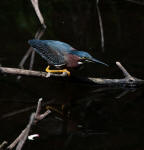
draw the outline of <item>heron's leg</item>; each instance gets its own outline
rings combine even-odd
[[[69,75],[67,76],[70,76],[70,72],[66,69],[58,70],[50,70],[50,66],[48,66],[45,71],[49,73],[61,73],[65,72]]]

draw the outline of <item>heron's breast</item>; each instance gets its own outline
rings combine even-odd
[[[66,66],[70,68],[78,67],[79,65],[79,63],[78,63],[80,59],[78,56],[70,54],[67,54],[65,57],[66,62]]]

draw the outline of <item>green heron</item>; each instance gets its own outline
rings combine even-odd
[[[46,72],[60,73],[65,72],[69,75],[70,75],[70,73],[67,69],[70,68],[75,68],[81,65],[85,62],[93,62],[102,64],[108,66],[108,65],[94,58],[88,53],[84,51],[81,51],[77,50],[68,44],[60,41],[50,40],[40,40],[32,39],[34,40],[29,40],[28,42],[33,48],[36,52],[40,54],[42,58],[43,58],[47,61],[49,66],[46,68]],[[50,70],[50,66],[54,66],[56,68],[60,70]],[[66,69],[62,69],[60,68],[65,68],[63,67],[68,68]]]

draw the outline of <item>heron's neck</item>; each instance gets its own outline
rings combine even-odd
[[[78,67],[80,64],[79,65],[80,60],[78,56],[70,54],[68,54],[66,58],[67,67],[72,68]]]

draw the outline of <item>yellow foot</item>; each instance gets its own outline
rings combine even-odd
[[[62,73],[66,72],[68,76],[70,76],[70,72],[66,69],[58,70],[52,70],[48,69],[51,67],[49,66],[48,66],[45,71],[49,73]]]

